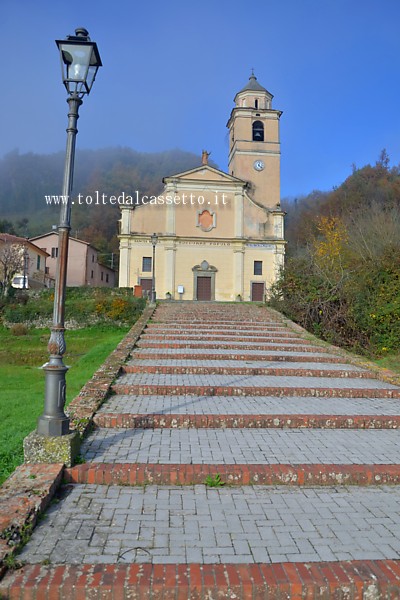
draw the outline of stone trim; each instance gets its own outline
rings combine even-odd
[[[321,486],[354,485],[360,486],[394,484],[400,484],[400,465],[379,465],[367,464],[363,465],[317,464],[237,464],[169,464],[147,463],[87,463],[65,469],[64,476],[66,482],[76,484],[121,485],[139,486],[144,485],[188,485],[203,484],[207,477],[220,476],[222,482],[228,485],[266,485]]]
[[[71,420],[70,429],[79,432],[82,437],[91,427],[94,415],[110,393],[112,383],[120,373],[123,363],[128,359],[131,352],[139,338],[147,323],[153,314],[156,306],[147,306],[140,317],[116,348],[94,374],[92,378],[83,386],[78,395],[67,407],[66,411]]]
[[[243,600],[252,600],[260,598],[284,598],[288,599],[311,598],[345,598],[349,600],[388,598],[398,597],[400,590],[400,560],[371,560],[367,561],[348,561],[307,563],[243,564],[114,564],[96,565],[92,564],[51,566],[31,565],[7,576],[0,585],[0,595],[15,600],[28,600],[38,598],[132,598],[139,600],[152,600],[172,598],[186,599],[235,598]]]
[[[164,396],[175,395],[224,396],[243,396],[308,397],[335,398],[400,398],[400,389],[370,388],[352,388],[284,387],[267,386],[263,387],[257,386],[232,386],[176,385],[140,384],[134,385],[120,384],[116,384],[111,387],[113,392],[120,395],[160,395]]]
[[[95,426],[102,428],[138,428],[142,429],[165,428],[185,429],[190,428],[237,429],[248,428],[252,429],[267,428],[307,428],[330,429],[372,429],[376,430],[389,429],[400,429],[400,415],[381,415],[377,416],[363,415],[322,415],[308,414],[236,415],[178,414],[145,414],[107,413],[99,412],[94,418]]]
[[[4,562],[5,558],[15,552],[23,542],[23,539],[35,525],[39,514],[43,512],[49,504],[54,494],[61,482],[63,470],[63,464],[40,464],[28,465],[24,464],[18,467],[0,488],[0,578],[6,569]]]

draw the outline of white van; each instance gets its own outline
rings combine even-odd
[[[20,289],[29,289],[28,276],[20,275],[15,275],[11,284],[13,288]],[[25,286],[24,283],[24,278],[25,280]]]

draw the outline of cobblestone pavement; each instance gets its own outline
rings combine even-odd
[[[118,429],[98,429],[83,443],[82,454],[87,461],[114,463],[112,462],[182,464],[252,464],[257,463],[275,464],[279,463],[361,464],[400,464],[400,436],[396,430],[362,430],[272,429],[265,430],[255,429],[144,429],[140,430]]]
[[[118,383],[122,385],[159,385],[186,386],[190,385],[203,386],[208,386],[265,387],[278,387],[285,388],[289,387],[332,388],[339,387],[343,389],[348,388],[373,389],[397,389],[396,386],[375,379],[347,378],[301,377],[291,377],[248,375],[195,375],[148,374],[142,373],[136,373],[134,374],[126,374],[121,376]]]
[[[119,394],[110,396],[98,412],[98,425],[83,443],[81,452],[87,463],[74,467],[76,478],[64,486],[20,555],[28,564],[48,563],[48,581],[68,581],[71,565],[105,565],[104,595],[112,578],[117,598],[127,597],[118,574],[120,565],[153,563],[151,576],[138,571],[135,590],[143,590],[136,598],[168,598],[162,593],[168,577],[155,568],[159,565],[175,565],[177,576],[168,581],[174,598],[243,598],[290,597],[287,592],[318,580],[323,587],[303,588],[303,597],[319,597],[321,588],[331,597],[342,597],[350,591],[392,581],[393,568],[399,574],[394,591],[400,590],[400,486],[396,485],[400,480],[399,388],[367,373],[364,368],[350,364],[331,347],[313,342],[278,314],[253,304],[171,303],[160,304],[114,388]],[[179,566],[198,568],[198,564],[223,567],[223,578],[203,570],[203,590],[200,594],[194,569],[187,580],[194,596],[179,591],[185,580]],[[276,565],[276,571],[264,578],[259,596],[242,581],[251,565]],[[268,595],[271,581],[285,581],[289,583],[280,596]],[[339,573],[339,565],[351,565],[342,561],[361,561],[345,579]],[[227,575],[243,583],[237,593],[226,587]],[[218,487],[218,474],[224,472],[230,485]],[[14,575],[25,600],[24,578]],[[204,590],[205,580],[214,580],[214,592]],[[92,570],[86,579],[92,587],[97,576]],[[65,572],[51,570],[57,564],[67,566]],[[54,588],[54,597],[70,597]],[[86,576],[79,571],[76,581],[83,583]],[[36,583],[38,571],[27,571]],[[382,561],[372,573],[372,561]],[[198,479],[191,479],[191,468]]]
[[[233,414],[237,415],[260,414],[269,415],[280,414],[351,415],[399,415],[399,399],[385,398],[335,398],[334,402],[331,398],[299,397],[288,397],[284,399],[273,397],[262,397],[189,396],[164,396],[150,395],[146,396],[112,395],[99,410],[99,413],[172,414],[193,414],[208,415],[213,414],[222,415]]]
[[[21,558],[33,564],[47,560],[53,563],[108,563],[112,562],[197,563],[231,563],[351,560],[357,559],[400,558],[400,488],[385,486],[366,489],[335,487],[328,490],[315,488],[289,489],[262,486],[219,489],[211,489],[201,485],[182,488],[150,486],[143,488],[112,487],[91,485],[77,485],[65,490],[62,505],[55,505],[47,512],[47,517],[36,529],[30,542],[22,552]]]
[[[246,368],[244,367],[271,369],[284,368],[309,370],[318,369],[337,370],[335,371],[344,370],[356,373],[362,372],[367,374],[367,371],[359,367],[342,363],[313,363],[312,360],[307,361],[306,367],[303,362],[290,362],[290,366],[287,365],[283,366],[281,361],[271,361],[266,364],[265,361],[225,360],[205,360],[201,361],[201,366],[211,368],[225,367],[228,368]],[[167,367],[173,366],[180,367],[199,367],[199,361],[187,359],[180,360],[171,358],[172,359],[163,359],[162,366]],[[126,364],[138,367],[151,367],[160,365],[160,361],[154,360],[135,359]]]

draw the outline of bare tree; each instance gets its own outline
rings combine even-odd
[[[364,262],[370,261],[377,262],[387,251],[399,251],[400,247],[400,210],[395,204],[383,206],[377,202],[373,202],[364,210],[358,210],[348,215],[346,219],[346,224],[350,233],[348,244],[350,250]]]
[[[16,273],[24,271],[24,246],[20,244],[5,243],[0,249],[0,282],[2,295],[6,295]]]

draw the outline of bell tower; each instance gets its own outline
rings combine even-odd
[[[234,98],[235,106],[232,111],[227,125],[229,129],[230,143],[228,170],[230,174],[249,183],[249,195],[258,203],[267,208],[274,209],[280,205],[280,140],[279,123],[282,112],[271,108],[273,96],[262,86],[258,82],[253,71],[247,84]]]

